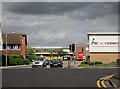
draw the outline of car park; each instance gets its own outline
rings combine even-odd
[[[57,67],[63,67],[63,63],[62,60],[58,59],[54,59],[56,60],[52,60],[50,63],[50,67],[52,68]]]
[[[34,59],[32,63],[32,68],[37,68],[38,66],[42,67],[46,67],[46,62],[44,61],[46,61],[43,57],[39,57],[35,59]]]

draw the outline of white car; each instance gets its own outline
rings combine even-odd
[[[37,58],[33,60],[32,64],[32,68],[37,68],[38,66],[45,67],[46,67],[46,63],[44,58]]]

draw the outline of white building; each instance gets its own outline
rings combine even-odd
[[[117,60],[119,56],[118,55],[120,51],[120,40],[119,42],[120,33],[116,32],[96,32],[96,33],[94,32],[92,33],[88,33],[89,48],[90,56],[90,60],[93,61],[101,61],[105,63],[109,62],[116,61],[116,58]]]

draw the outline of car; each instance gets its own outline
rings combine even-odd
[[[46,67],[46,63],[44,58],[39,57],[39,58],[34,59],[32,63],[32,68],[37,68],[38,66],[42,67]]]
[[[57,59],[59,60],[55,59],[57,60],[53,60],[50,62],[50,66],[51,68],[58,67],[63,67],[63,63],[62,60]]]
[[[50,64],[50,61],[48,60],[45,61],[47,66],[48,65]]]

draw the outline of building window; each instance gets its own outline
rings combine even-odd
[[[19,49],[19,45],[13,45],[13,49]]]
[[[6,49],[6,45],[4,43],[3,45],[3,49]]]

